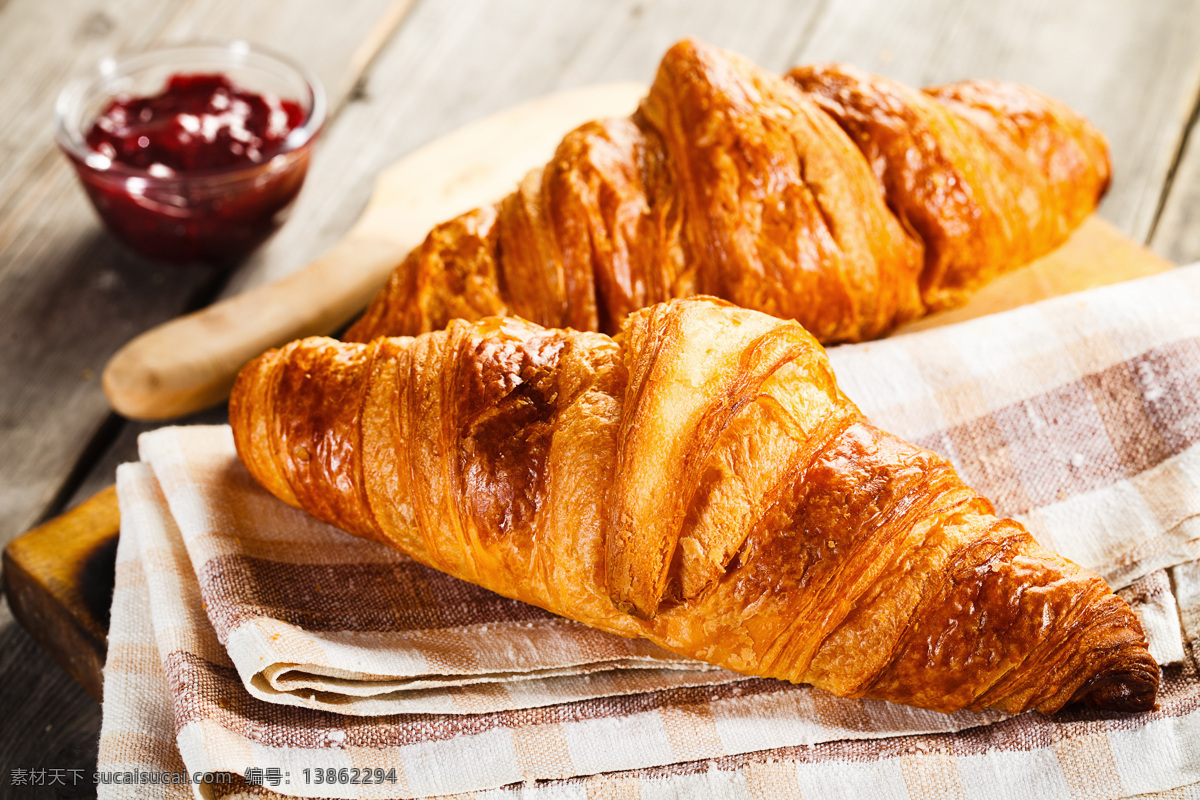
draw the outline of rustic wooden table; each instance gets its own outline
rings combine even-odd
[[[703,0],[341,0],[55,0],[0,0],[0,105],[6,112],[0,136],[0,545],[112,482],[115,464],[133,457],[136,435],[149,426],[127,422],[110,413],[98,381],[105,360],[135,333],[216,298],[284,275],[305,264],[339,238],[359,215],[378,171],[414,148],[475,118],[547,92],[605,80],[650,80],[662,51],[683,35],[696,35],[778,70],[802,61],[840,59],[918,85],[986,75],[1021,81],[1051,93],[1090,117],[1110,138],[1116,178],[1099,213],[1122,231],[1178,264],[1200,259],[1200,142],[1189,137],[1200,109],[1200,0],[1074,0],[977,3],[958,0]],[[204,37],[247,38],[291,55],[316,70],[331,94],[331,117],[293,219],[271,242],[232,274],[205,267],[163,267],[133,256],[105,235],[52,138],[52,106],[60,86],[105,55]],[[10,796],[10,769],[93,769],[100,721],[99,706],[42,651],[3,606],[0,617],[0,796]],[[88,796],[90,787],[44,789],[44,796]],[[220,410],[190,420],[220,420]]]

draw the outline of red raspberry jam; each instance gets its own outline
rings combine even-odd
[[[120,98],[111,102],[94,122],[86,137],[87,145],[116,162],[148,170],[158,165],[174,172],[214,169],[239,164],[256,164],[268,159],[280,149],[288,134],[302,122],[303,113],[296,103],[272,96],[244,92],[221,74],[173,75],[162,93],[145,98]]]
[[[273,232],[303,184],[309,156],[308,147],[285,153],[288,134],[304,123],[304,112],[296,102],[243,90],[221,74],[173,75],[161,93],[146,97],[118,96],[101,111],[84,137],[89,148],[111,162],[128,168],[92,169],[92,158],[78,168],[98,212],[121,239],[142,254],[165,261],[229,261],[249,253]]]

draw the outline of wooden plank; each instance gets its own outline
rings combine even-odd
[[[1158,207],[1160,191],[1172,164],[1200,82],[1200,0],[1163,0],[1151,4],[1126,0],[1015,0],[992,3],[966,3],[956,0],[898,3],[881,0],[832,0],[802,56],[806,60],[845,60],[919,86],[965,78],[992,77],[1023,82],[1055,96],[1090,118],[1110,138],[1115,180],[1100,214],[1134,239],[1145,243]]]
[[[3,760],[4,777],[0,785],[0,797],[8,799],[94,797],[94,787],[81,783],[74,793],[9,788],[10,769],[55,768],[83,770],[89,785],[96,762],[102,708],[82,687],[64,672],[21,625],[9,624],[0,629],[0,684],[0,708],[4,709],[4,724],[0,725],[0,756]]]
[[[91,0],[69,0],[51,5],[35,0],[12,0],[0,10],[0,66],[11,79],[0,84],[0,105],[16,112],[7,116],[0,145],[6,157],[0,160],[0,340],[6,344],[0,363],[0,540],[5,542],[40,518],[63,489],[82,454],[110,416],[96,377],[109,355],[133,334],[182,312],[198,294],[210,293],[223,276],[214,268],[157,266],[127,253],[103,234],[69,166],[53,144],[51,105],[60,86],[105,54],[148,47],[155,42],[214,36],[249,38],[311,64],[328,84],[344,93],[331,99],[336,107],[342,102],[363,60],[359,47],[395,0],[368,0],[332,5],[316,0],[281,5],[267,0],[194,0],[172,4],[135,0],[109,3],[99,12]]]
[[[1193,108],[1186,139],[1182,142],[1179,157],[1169,186],[1165,188],[1161,213],[1157,219],[1149,244],[1156,253],[1179,264],[1189,264],[1200,260],[1200,134],[1197,129],[1200,118],[1200,94],[1193,99]]]

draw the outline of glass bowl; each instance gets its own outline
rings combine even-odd
[[[245,256],[267,239],[286,218],[286,212],[303,185],[313,144],[326,119],[326,96],[317,78],[307,69],[243,41],[176,45],[125,57],[104,59],[89,73],[66,85],[56,104],[56,136],[58,144],[71,161],[94,207],[111,232],[135,251],[156,260],[172,262],[233,262]],[[223,74],[241,89],[258,94],[271,94],[297,104],[303,113],[300,124],[289,132],[281,148],[265,161],[194,171],[151,170],[120,163],[88,146],[86,139],[89,129],[111,101],[159,94],[173,75]]]

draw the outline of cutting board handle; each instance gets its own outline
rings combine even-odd
[[[318,260],[288,277],[256,288],[164,324],[131,340],[110,359],[103,372],[103,388],[112,406],[120,414],[134,419],[157,420],[180,416],[218,403],[228,396],[237,373],[244,364],[266,350],[305,336],[327,334],[340,328],[368,303],[397,262],[397,243],[361,235],[349,235]]]

